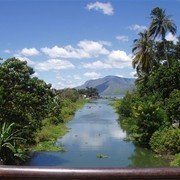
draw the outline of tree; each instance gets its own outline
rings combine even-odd
[[[0,65],[0,82],[1,88],[3,91],[2,97],[3,96],[2,100],[0,103],[0,123],[6,122],[9,123],[15,123],[15,129],[21,129],[21,136],[25,138],[29,143],[33,142],[35,133],[40,127],[41,129],[41,124],[42,120],[46,117],[49,111],[49,106],[48,108],[49,103],[52,99],[51,86],[46,84],[44,81],[40,80],[36,77],[31,76],[34,72],[31,67],[27,66],[27,62],[21,61],[15,58],[12,58],[7,60]]]
[[[166,34],[169,32],[175,35],[177,27],[176,26],[170,18],[171,17],[166,15],[166,11],[158,7],[155,7],[151,12],[151,17],[152,21],[149,28],[149,36],[154,38],[154,39],[159,36],[162,40],[164,45],[164,50],[165,56],[169,67],[169,62],[166,47]]]
[[[149,38],[148,33],[146,30],[144,33],[140,32],[139,35],[139,39],[135,39],[134,42],[134,46],[132,50],[132,51],[134,54],[133,63],[132,61],[133,68],[136,68],[138,76],[142,76],[143,73],[147,74],[151,71],[153,64],[152,59],[152,42]]]

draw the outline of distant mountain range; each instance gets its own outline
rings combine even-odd
[[[117,95],[126,93],[126,91],[132,91],[134,87],[134,83],[135,79],[129,78],[124,78],[116,76],[106,76],[106,77],[93,80],[86,81],[82,86],[79,86],[75,88],[78,89],[85,89],[86,87],[90,87],[97,88],[100,95]]]

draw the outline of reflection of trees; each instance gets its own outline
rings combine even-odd
[[[153,153],[150,150],[138,147],[135,146],[134,153],[128,158],[132,161],[131,162],[129,166],[130,167],[160,167],[169,166],[167,161],[166,161],[159,157],[155,157]]]

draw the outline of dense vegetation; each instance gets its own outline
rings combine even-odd
[[[149,147],[158,154],[169,156],[175,158],[171,165],[180,166],[180,131],[179,127],[180,115],[180,43],[180,36],[176,43],[166,40],[167,33],[169,32],[175,35],[176,31],[176,26],[171,19],[167,16],[165,11],[157,7],[151,11],[151,22],[148,30],[139,34],[139,38],[134,41],[133,54],[134,52],[133,65],[137,72],[136,87],[132,93],[127,93],[125,97],[120,101],[116,101],[116,107],[121,117],[120,122],[123,128],[127,131],[129,139],[142,146]]]
[[[68,131],[64,123],[73,116],[78,107],[82,107],[87,100],[83,98],[79,91],[75,89],[68,89],[60,90],[52,89],[50,84],[46,84],[43,80],[38,79],[37,77],[33,77],[34,70],[26,64],[28,63],[14,58],[3,61],[0,65],[0,137],[0,158],[2,164],[19,164],[27,159],[27,149],[33,148],[35,150],[59,150],[60,148],[55,147],[54,144],[55,140],[63,135]],[[84,92],[88,91],[90,97],[91,95],[88,90],[84,90]]]

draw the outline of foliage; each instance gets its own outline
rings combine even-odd
[[[23,140],[20,136],[19,138],[19,131],[15,131],[14,129],[15,125],[14,123],[8,124],[4,122],[5,123],[1,124],[0,131],[0,158],[4,165],[5,164],[16,164],[22,162],[20,161],[25,161],[27,158],[26,154],[25,156],[25,152],[23,149],[19,147],[20,141],[22,144],[22,140],[24,143],[24,138]]]
[[[180,153],[179,153],[175,155],[173,161],[171,162],[171,166],[175,166],[179,167],[180,165]]]
[[[119,106],[117,109],[121,116],[124,117],[130,117],[132,114],[132,107],[133,103],[134,103],[138,100],[138,96],[134,93],[131,93],[127,92],[124,98],[120,101]]]
[[[78,90],[79,94],[84,95],[88,98],[98,98],[99,96],[98,90],[95,88],[90,87],[86,87],[86,89],[82,89]]]
[[[127,132],[130,139],[141,145],[151,147],[156,153],[163,154],[172,154],[179,153],[180,142],[179,137],[180,132],[179,129],[172,129],[172,124],[174,121],[178,124],[180,117],[180,83],[179,79],[180,75],[180,56],[179,52],[180,48],[180,40],[175,44],[172,42],[165,39],[167,32],[176,33],[176,26],[171,19],[167,16],[165,11],[157,7],[151,11],[151,22],[148,30],[139,34],[139,39],[134,40],[133,54],[134,52],[133,67],[136,69],[138,77],[136,81],[136,88],[131,94],[127,93],[123,99],[119,102],[119,106],[116,107],[120,115],[120,124]],[[156,41],[157,36],[161,37],[162,41]]]
[[[176,129],[170,128],[166,129],[165,129],[157,131],[152,135],[150,142],[151,148],[156,152],[160,154],[175,154],[180,152],[180,129],[178,128]]]
[[[3,102],[0,103],[0,122],[15,123],[16,129],[23,129],[21,136],[25,138],[28,142],[32,142],[34,138],[34,134],[41,126],[42,121],[46,116],[48,112],[48,106],[50,99],[51,101],[52,93],[50,89],[52,87],[43,81],[31,76],[34,72],[33,69],[28,66],[26,62],[21,61],[15,58],[10,58],[0,65],[0,81],[1,87],[4,91],[3,92]]]
[[[171,92],[175,89],[180,89],[180,83],[179,79],[180,75],[180,62],[177,61],[173,63],[171,67],[163,66],[163,65],[158,68],[158,69],[153,71],[148,78],[147,84],[145,85],[149,88],[146,89],[146,93],[153,93],[159,92],[160,97],[162,97],[162,99],[169,98]]]
[[[149,73],[151,71],[153,64],[152,53],[152,49],[153,43],[151,39],[149,38],[148,33],[146,30],[145,32],[141,32],[138,34],[140,37],[139,39],[135,39],[134,41],[134,45],[133,49],[134,57],[132,62],[133,66],[133,68],[136,68],[137,72],[138,75],[141,76],[141,73]]]
[[[82,106],[88,101],[86,100],[78,100],[75,102],[74,103],[67,99],[61,102],[61,116],[63,120],[62,122],[54,123],[51,119],[55,117],[49,117],[44,120],[43,123],[42,129],[36,134],[36,145],[32,147],[33,151],[64,151],[64,148],[59,146],[57,146],[55,145],[55,141],[59,138],[60,138],[68,132],[68,128],[66,127],[65,122],[70,119],[77,109],[84,107]]]
[[[77,90],[73,88],[72,89],[68,88],[67,89],[59,90],[58,90],[56,94],[60,97],[62,97],[60,98],[64,100],[68,99],[73,102],[76,102],[79,98],[79,94]]]
[[[180,120],[180,90],[174,89],[170,94],[169,98],[167,100],[166,98],[165,104],[166,110],[169,116],[173,123],[174,120]]]

